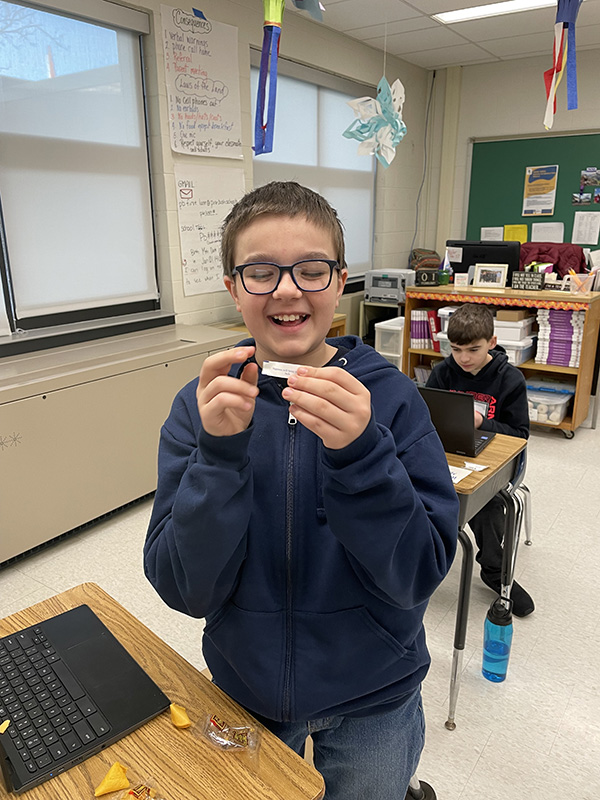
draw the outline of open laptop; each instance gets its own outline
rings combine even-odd
[[[473,396],[469,394],[428,387],[418,387],[421,394],[428,406],[431,418],[446,452],[471,457],[477,456],[495,435],[495,432],[485,431],[481,432],[475,428],[474,419],[474,413],[475,405]]]
[[[38,624],[0,639],[0,726],[8,719],[9,724],[0,736],[0,763],[8,791],[23,792],[76,765],[128,734],[169,707],[169,700],[87,605],[82,605]]]

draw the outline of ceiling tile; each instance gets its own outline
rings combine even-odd
[[[450,66],[480,63],[499,60],[475,45],[471,44],[467,44],[458,46],[443,48],[435,50],[429,50],[411,54],[404,60],[427,69],[439,69]]]
[[[580,8],[576,23],[576,31],[581,26],[600,24],[600,0],[585,0]],[[600,41],[597,45],[600,46]]]
[[[543,53],[549,53],[551,58],[553,43],[553,35],[552,30],[544,33],[526,35],[522,36],[515,36],[503,39],[490,40],[485,43],[485,48],[495,55],[501,58],[521,56],[524,57],[536,55]]]
[[[434,13],[479,5],[487,0],[322,0],[326,8],[322,24],[376,48],[401,57],[408,62],[429,69],[458,64],[472,64],[531,56],[552,51],[553,30],[556,14],[555,7],[472,21],[446,26],[429,18]],[[600,48],[600,0],[584,0],[579,12],[577,23],[577,46],[584,49]],[[308,18],[306,13],[299,11],[289,2],[289,9]]]
[[[548,31],[552,36],[555,22],[556,8],[548,8],[515,14],[454,24],[448,27],[473,42],[485,41]]]
[[[388,37],[392,35],[405,33],[410,31],[421,30],[435,27],[439,27],[439,24],[425,16],[422,16],[414,18],[386,24],[374,25],[354,30],[347,32],[353,37],[365,41],[379,37],[383,40],[387,32]]]
[[[340,31],[346,32],[371,25],[389,23],[420,16],[419,11],[398,0],[343,0],[341,2],[325,6],[326,10],[323,15],[323,24]]]
[[[467,44],[464,39],[446,28],[439,27],[435,29],[430,29],[387,36],[387,52],[394,55],[399,55],[429,49],[436,49]],[[381,49],[385,45],[382,37],[366,42]]]

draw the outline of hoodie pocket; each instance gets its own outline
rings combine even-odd
[[[283,611],[271,612],[257,612],[244,610],[234,604],[230,603],[207,622],[204,632],[203,648],[208,665],[214,673],[219,686],[242,704],[265,716],[276,719],[281,713],[282,676],[283,672],[285,616]]]
[[[418,653],[405,647],[373,618],[365,607],[329,613],[317,613],[299,612],[295,614],[296,656],[295,666],[296,710],[302,717],[316,718],[332,711],[343,711],[392,700],[406,691],[405,685],[398,685],[427,662],[427,654]]]

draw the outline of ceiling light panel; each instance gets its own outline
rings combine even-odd
[[[505,0],[505,2],[501,2],[461,9],[453,11],[443,12],[439,14],[432,15],[434,19],[445,24],[457,23],[469,20],[478,19],[514,13],[553,6],[556,6],[556,0]]]

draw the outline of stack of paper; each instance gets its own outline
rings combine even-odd
[[[432,348],[432,343],[430,333],[430,327],[428,319],[428,309],[423,308],[421,309],[413,309],[411,313],[410,332],[411,348],[423,349]]]
[[[537,318],[539,328],[535,361],[536,363],[575,367],[579,366],[585,316],[585,311],[578,311],[554,309],[538,309]]]
[[[431,374],[432,370],[431,368],[421,365],[414,367],[414,375],[417,382],[419,384],[425,385]]]

